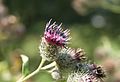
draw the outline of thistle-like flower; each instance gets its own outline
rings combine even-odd
[[[70,75],[69,76],[67,80],[67,82],[101,82],[101,80],[97,78],[92,75],[88,74],[77,73],[73,73]]]
[[[57,25],[55,21],[52,25],[51,23],[51,19],[46,25],[44,35],[44,37],[42,37],[41,43],[39,47],[40,53],[43,58],[49,61],[53,61],[57,59],[58,58],[58,54],[62,48],[63,48],[67,45],[65,44],[68,44],[70,39],[69,34],[70,34],[68,29],[63,31],[63,28],[62,30],[61,26],[63,24]]]
[[[101,67],[94,64],[88,64],[84,63],[83,65],[82,63],[80,68],[82,69],[80,72],[80,70],[76,72],[72,73],[68,76],[67,82],[103,82],[103,79],[101,79],[105,77],[105,74],[102,68]]]
[[[84,54],[85,56],[85,51],[84,53],[83,49],[77,49],[67,48],[69,49],[64,48],[64,50],[63,48],[59,54],[59,57],[57,58],[56,63],[62,75],[62,76],[66,78],[68,75],[68,74],[78,70],[77,66],[78,64],[82,64],[86,58],[85,58]]]
[[[62,23],[59,25],[55,24],[57,23],[55,21],[52,25],[51,23],[51,19],[46,25],[45,32],[44,33],[44,37],[47,42],[53,45],[62,46],[63,47],[67,44],[68,44],[70,39],[71,39],[69,36],[70,33],[68,32],[71,30],[65,29],[67,30],[63,30],[61,27]]]

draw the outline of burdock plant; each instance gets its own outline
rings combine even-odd
[[[46,70],[52,75],[53,79],[58,80],[64,79],[68,82],[99,82],[104,81],[101,79],[105,77],[105,74],[102,68],[101,67],[94,64],[89,63],[87,58],[85,57],[85,53],[83,49],[79,48],[76,49],[74,48],[69,47],[67,44],[69,44],[70,38],[71,40],[70,34],[70,30],[66,29],[67,30],[63,30],[61,26],[62,26],[62,23],[58,25],[56,22],[51,23],[52,20],[50,20],[46,25],[44,33],[44,35],[41,39],[41,41],[39,47],[40,52],[40,56],[42,59],[37,69],[31,73],[29,73],[28,60],[28,59],[25,55],[21,55],[23,61],[22,70],[22,77],[16,82],[22,82],[30,78],[36,74],[39,73],[40,70]],[[51,62],[53,62],[47,65],[44,65],[45,61]]]

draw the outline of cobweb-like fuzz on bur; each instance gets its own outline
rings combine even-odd
[[[68,77],[67,82],[101,82],[99,80],[92,75],[86,74],[72,73],[74,74],[72,74]]]
[[[105,74],[103,70],[100,66],[96,66],[95,64],[87,64],[83,65],[82,69],[84,70],[76,72],[70,74],[68,77],[67,82],[103,82],[103,78],[105,77]]]
[[[62,46],[63,47],[67,44],[68,44],[70,39],[71,39],[69,36],[70,33],[68,32],[71,30],[65,29],[67,30],[63,30],[61,27],[62,24],[58,25],[57,25],[55,21],[52,25],[51,23],[51,19],[46,25],[45,32],[44,33],[44,37],[47,42],[53,45]]]
[[[106,76],[105,75],[105,74],[103,70],[100,66],[98,66],[95,64],[90,64],[89,61],[88,63],[86,59],[84,50],[80,48],[76,49],[72,48],[67,48],[69,49],[64,49],[58,54],[60,54],[56,62],[59,70],[60,70],[61,74],[62,74],[62,78],[65,78],[74,73],[79,73],[80,75],[80,79],[84,78],[82,77],[86,77],[86,78],[88,77],[92,80],[90,81],[82,81],[85,82],[99,82],[98,78],[99,79],[100,79]],[[70,81],[73,82],[83,82],[81,81]]]
[[[84,54],[85,56],[85,51],[84,53],[83,49],[77,49],[67,48],[69,49],[64,48],[64,50],[63,48],[59,54],[59,56],[56,61],[58,67],[63,76],[65,77],[71,72],[75,72],[73,71],[78,70],[77,66],[78,64],[82,64],[82,62],[84,62],[86,58],[85,58]]]
[[[41,56],[45,59],[49,61],[53,61],[57,59],[59,51],[63,48],[65,48],[65,47],[69,42],[70,39],[69,34],[70,34],[69,31],[71,30],[66,29],[68,30],[63,30],[61,27],[62,24],[58,25],[57,25],[55,21],[52,25],[51,23],[51,19],[46,25],[44,35],[44,37],[42,37],[41,42],[39,48]]]
[[[57,59],[59,51],[61,48],[55,45],[50,44],[46,41],[44,37],[42,37],[41,42],[39,48],[40,52],[40,56],[45,59],[49,61],[53,61]]]

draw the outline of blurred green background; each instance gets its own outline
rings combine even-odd
[[[36,69],[41,59],[39,55],[39,49],[38,49],[41,37],[42,36],[44,31],[45,25],[51,18],[59,24],[62,22],[63,24],[63,28],[68,28],[72,31],[71,32],[72,39],[69,46],[77,48],[77,47],[81,47],[82,48],[86,51],[87,55],[88,58],[92,61],[103,66],[106,70],[107,74],[108,74],[106,80],[105,78],[105,82],[120,82],[120,28],[120,0],[0,0],[0,82],[14,82],[20,77],[21,71],[21,60],[20,55],[23,54],[27,55],[30,59],[30,70],[32,71]],[[30,79],[26,82],[53,82],[54,80],[52,79],[51,75],[46,72],[42,71],[41,72]]]

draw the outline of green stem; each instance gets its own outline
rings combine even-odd
[[[48,71],[48,73],[52,73],[53,71],[59,69],[55,66],[54,68]]]
[[[47,65],[46,65],[40,69],[44,70],[48,69],[52,67],[56,66],[56,62],[55,61],[51,63]]]
[[[42,59],[37,69],[33,72],[22,79],[17,81],[18,82],[22,82],[28,79],[38,73],[46,60],[42,58]]]
[[[20,78],[19,79],[17,82],[21,82],[21,80],[25,77],[23,76]]]

